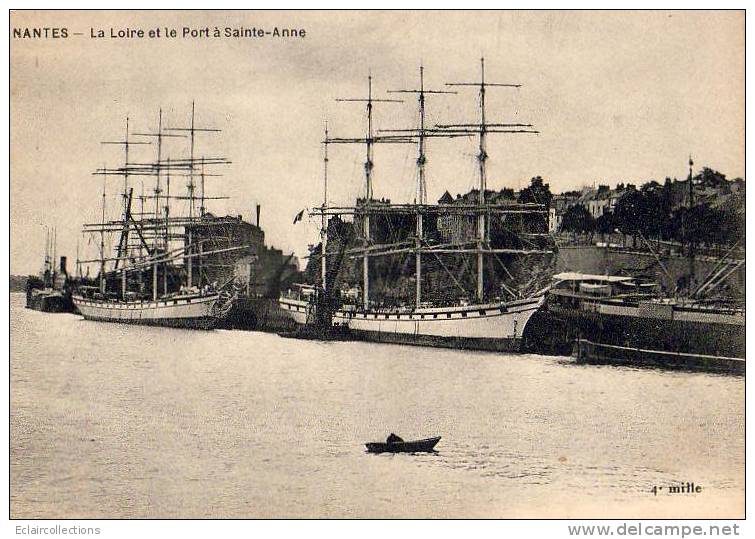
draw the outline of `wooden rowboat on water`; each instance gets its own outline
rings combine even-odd
[[[380,442],[366,443],[367,451],[371,453],[384,453],[382,452],[399,453],[432,452],[436,444],[440,441],[441,436],[431,438],[413,441],[404,441],[388,443],[386,442]]]

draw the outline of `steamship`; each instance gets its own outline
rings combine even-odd
[[[60,256],[59,265],[56,265],[57,239],[56,228],[50,232],[49,228],[46,233],[45,256],[42,270],[38,276],[32,275],[27,277],[25,289],[26,295],[26,308],[43,312],[54,313],[62,313],[73,312],[74,308],[71,297],[70,283],[67,268],[67,256]]]
[[[562,273],[554,276],[547,302],[548,312],[566,321],[574,334],[574,354],[579,362],[652,366],[738,373],[745,372],[745,309],[737,303],[705,300],[701,298],[668,298],[659,293],[657,283],[644,283],[632,276]]]
[[[730,247],[724,255],[718,258],[708,273],[697,283],[694,246],[690,240],[686,246],[688,261],[688,273],[681,278],[675,295],[664,293],[658,283],[642,279],[634,275],[594,275],[569,272],[554,275],[546,306],[551,315],[567,322],[574,344],[574,355],[581,362],[657,366],[734,373],[745,373],[745,307],[743,299],[722,291],[728,279],[744,268],[746,259],[735,256],[739,241]],[[689,160],[689,210],[693,207],[694,190],[692,169],[693,161]],[[655,251],[656,261],[662,264]]]

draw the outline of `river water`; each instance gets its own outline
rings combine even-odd
[[[45,314],[23,309],[23,295],[11,294],[11,517],[551,517],[736,517],[744,514],[744,379],[708,374],[576,365],[568,358],[483,353],[367,343],[297,341],[257,332],[179,330],[90,322],[70,314]],[[365,453],[363,442],[383,440],[392,431],[405,438],[443,436],[434,455],[373,455]],[[668,494],[667,487],[690,482],[703,488],[698,494]]]

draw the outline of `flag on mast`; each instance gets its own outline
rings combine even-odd
[[[302,220],[303,216],[305,210],[304,209],[299,212],[296,215],[293,221],[293,224],[295,224],[300,221]]]

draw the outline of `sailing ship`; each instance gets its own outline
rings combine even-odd
[[[420,67],[419,88],[388,91],[418,95],[420,125],[416,128],[373,130],[373,107],[378,103],[395,103],[401,100],[375,98],[372,94],[372,76],[368,77],[367,99],[337,99],[337,101],[366,102],[366,136],[355,138],[329,138],[326,124],[324,147],[324,196],[322,205],[310,211],[310,215],[321,220],[321,243],[319,255],[321,275],[317,287],[302,287],[281,297],[280,304],[296,322],[311,329],[304,335],[343,338],[344,332],[332,328],[347,330],[350,338],[384,342],[497,351],[519,351],[527,322],[544,302],[550,272],[532,261],[538,259],[547,266],[553,262],[554,252],[547,230],[547,209],[541,203],[493,200],[487,185],[487,137],[495,133],[538,133],[531,124],[490,122],[486,117],[485,91],[494,87],[520,88],[519,84],[490,83],[485,80],[485,64],[482,58],[480,81],[448,84],[445,90],[425,89],[424,69]],[[463,138],[478,137],[478,156],[479,189],[473,200],[467,202],[428,204],[426,185],[426,141],[431,138]],[[400,204],[373,198],[374,145],[381,144],[416,144],[418,148],[416,197],[413,203]],[[330,144],[364,144],[366,148],[364,196],[353,206],[328,205],[328,148]],[[372,266],[384,257],[407,255],[414,258],[414,298],[404,302],[375,301],[371,295]],[[472,123],[426,125],[425,103],[428,96],[439,94],[456,94],[455,87],[473,87],[478,90],[480,118]],[[338,289],[342,258],[361,261],[361,282],[350,290]],[[423,288],[425,266],[431,262],[455,290],[438,291],[440,279]],[[458,264],[467,264],[469,257],[476,261],[475,284],[466,287],[458,276]],[[357,245],[330,232],[342,226],[344,216],[350,217]],[[507,267],[506,261],[531,270],[530,279],[515,283],[513,266]],[[404,236],[397,239],[381,232],[393,223],[403,223]],[[491,271],[493,261],[503,268],[498,274]],[[335,236],[338,240],[336,249],[328,249]],[[507,275],[512,278],[505,284],[500,275]]]
[[[104,167],[93,172],[103,178],[101,222],[84,225],[83,233],[99,237],[99,259],[79,260],[80,264],[98,263],[99,267],[99,286],[79,286],[73,296],[74,305],[87,320],[204,329],[211,329],[228,314],[238,294],[239,287],[232,278],[222,283],[208,281],[202,263],[208,256],[242,250],[244,246],[223,246],[224,238],[212,234],[214,221],[205,207],[206,200],[228,198],[205,196],[205,178],[218,175],[211,172],[213,167],[231,163],[224,157],[196,156],[195,139],[197,135],[218,133],[218,129],[196,127],[193,102],[189,127],[164,127],[162,109],[159,113],[157,132],[131,133],[127,117],[124,140],[102,143],[123,146],[125,155],[124,165],[114,168]],[[106,220],[107,179],[114,176],[123,180],[122,213],[119,219]],[[131,161],[129,149],[135,145],[152,144],[151,140],[134,140],[131,135],[156,141],[156,160],[147,162]],[[164,144],[167,138],[189,138],[188,157],[172,158],[166,155]],[[154,182],[151,196],[142,193],[140,212],[134,208],[133,181]],[[118,235],[114,255],[106,256],[105,237],[109,235]],[[186,181],[186,194],[171,193],[171,180]],[[185,204],[185,211],[174,211],[176,200]]]
[[[573,340],[576,359],[583,362],[657,366],[736,373],[745,373],[745,301],[719,292],[728,279],[744,268],[745,259],[737,256],[738,242],[733,245],[712,266],[705,277],[698,283],[696,277],[694,245],[690,242],[686,247],[688,262],[687,274],[679,280],[683,285],[675,295],[664,293],[659,284],[636,275],[593,275],[570,272],[554,275],[546,306],[553,317],[567,321],[569,340]],[[693,161],[689,160],[689,209],[693,207]],[[643,239],[669,281],[671,277],[650,243]]]

